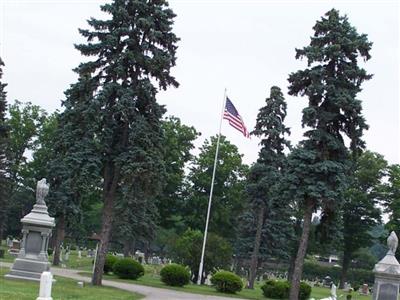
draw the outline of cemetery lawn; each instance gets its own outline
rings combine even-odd
[[[82,251],[82,257],[78,259],[78,251],[75,250],[70,252],[69,260],[67,261],[60,262],[60,265],[57,267],[62,267],[64,264],[66,268],[82,270],[87,271],[91,271],[93,267],[93,258],[87,257],[86,258],[87,251]],[[8,251],[8,247],[5,246],[5,242],[4,240],[2,246],[0,246],[0,249],[4,249],[5,250],[4,254],[4,258],[0,258],[1,263],[2,262],[8,262],[13,263],[16,257],[9,254]],[[49,261],[52,262],[53,258],[52,254],[49,257]]]
[[[254,289],[244,289],[240,292],[233,295],[231,294],[226,294],[218,292],[213,287],[204,285],[200,286],[194,284],[190,284],[183,287],[173,287],[165,285],[160,279],[159,272],[163,266],[144,265],[145,269],[145,275],[136,280],[119,279],[114,275],[110,274],[102,276],[104,279],[148,286],[168,289],[190,293],[220,296],[236,298],[241,298],[259,300],[265,300],[270,299],[263,296],[260,284],[256,284]],[[311,298],[321,299],[330,296],[330,290],[327,288],[317,287],[313,287],[312,290]],[[358,295],[358,293],[352,293],[352,300],[370,300],[370,297]],[[337,293],[338,299],[346,299],[346,293],[338,289]],[[91,277],[91,273],[87,272],[80,272],[79,274],[83,276]]]
[[[108,287],[94,287],[87,284],[82,288],[77,288],[77,281],[56,276],[56,281],[53,285],[52,290],[52,296],[54,300],[70,299],[95,300],[134,300],[144,298],[141,295],[130,292]],[[5,279],[4,275],[8,272],[8,268],[0,268],[0,299],[7,299],[30,300],[38,298],[39,288],[39,284],[40,283],[20,280],[13,280]]]

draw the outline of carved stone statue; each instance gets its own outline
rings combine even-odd
[[[388,254],[395,255],[397,247],[398,247],[398,240],[397,236],[394,231],[392,231],[387,240],[387,244],[389,249]]]
[[[37,182],[36,195],[36,204],[45,205],[45,203],[44,199],[47,195],[49,191],[49,186],[46,182],[46,179],[44,178]]]

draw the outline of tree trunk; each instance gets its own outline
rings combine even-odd
[[[53,250],[53,265],[57,266],[60,264],[60,260],[61,244],[64,240],[65,236],[65,215],[61,214],[58,219],[58,221],[56,225],[56,230],[55,243],[54,241],[55,246]]]
[[[343,260],[341,276],[339,288],[342,289],[344,288],[344,284],[347,280],[347,273],[350,265],[351,257],[350,259],[350,254],[345,248],[343,255]]]
[[[308,244],[309,237],[311,224],[311,220],[314,207],[314,204],[312,200],[307,200],[305,209],[304,214],[303,224],[303,228],[296,257],[291,284],[289,298],[291,300],[298,300],[299,291],[301,278],[303,269],[304,261],[305,256]]]
[[[120,168],[114,165],[110,161],[106,165],[104,172],[104,181],[103,194],[104,202],[102,214],[102,226],[101,230],[100,239],[98,243],[98,248],[92,280],[92,285],[101,285],[105,260],[108,249],[109,242],[112,226],[114,211],[114,202],[119,179]]]
[[[130,257],[131,245],[131,240],[125,240],[124,243],[123,249],[123,253],[124,257]]]
[[[301,220],[298,218],[296,218],[295,226],[295,230],[296,240],[293,242],[294,244],[290,252],[290,259],[289,263],[288,276],[287,278],[290,283],[292,282],[292,278],[294,270],[296,257],[296,253],[299,246],[299,242],[297,239],[297,238],[301,233]]]
[[[264,223],[264,217],[265,207],[263,204],[259,209],[256,232],[254,247],[253,252],[251,258],[250,269],[250,273],[248,286],[249,290],[254,288],[254,283],[256,278],[257,272],[258,258],[261,239],[262,228]]]
[[[3,219],[2,217],[2,220],[0,222],[0,246],[3,239],[4,227],[5,227],[3,223],[3,221],[5,218]]]

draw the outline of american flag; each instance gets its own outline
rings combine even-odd
[[[227,96],[224,112],[223,118],[229,121],[229,124],[236,129],[242,133],[245,137],[250,138],[250,135],[241,117],[233,104]]]

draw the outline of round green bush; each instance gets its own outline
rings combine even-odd
[[[181,287],[189,283],[190,279],[190,274],[189,272],[184,266],[176,264],[171,264],[162,268],[160,272],[161,280],[166,284],[170,286],[177,286]]]
[[[124,258],[116,261],[113,267],[113,273],[117,275],[119,278],[126,279],[134,279],[134,280],[144,275],[144,269],[142,265],[138,262],[137,261],[130,258]]]
[[[275,299],[287,299],[289,295],[289,293],[290,287],[289,282],[285,281],[269,280],[267,280],[263,286],[261,288],[265,297]]]
[[[288,299],[289,295],[290,288],[290,284],[288,281],[268,280],[266,282],[261,288],[265,297],[273,299]],[[299,300],[305,300],[309,298],[311,293],[311,286],[301,281],[300,285],[299,296]]]
[[[104,267],[103,269],[105,274],[109,273],[109,272],[113,271],[114,264],[118,261],[118,258],[115,256],[111,255],[107,255],[105,261]]]
[[[217,291],[227,293],[235,293],[240,291],[243,287],[243,283],[240,277],[237,275],[231,272],[227,271],[219,271],[213,275],[211,279],[211,283],[216,287]]]

